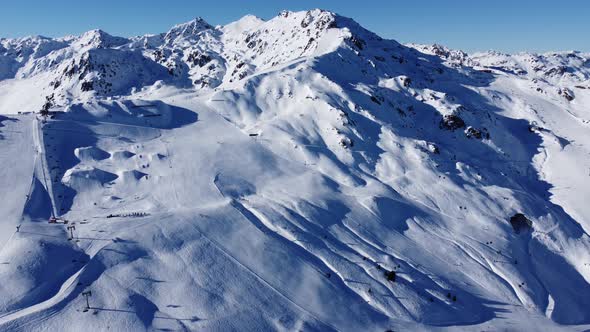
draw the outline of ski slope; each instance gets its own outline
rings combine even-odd
[[[125,39],[94,30],[75,38],[2,40],[0,68],[0,211],[5,217],[0,225],[0,329],[14,331],[256,330],[355,331],[415,330],[423,331],[542,330],[580,331],[590,328],[590,210],[585,202],[590,186],[589,56],[575,52],[540,55],[469,54],[435,45],[404,45],[376,36],[351,20],[324,10],[282,13],[267,22],[250,15],[226,26],[212,27],[200,18],[174,27],[166,33]],[[533,227],[517,233],[509,221],[517,212],[529,219]],[[38,112],[45,104],[52,114],[46,118]],[[62,218],[56,223],[47,223],[50,216]],[[85,291],[92,292],[86,309]]]

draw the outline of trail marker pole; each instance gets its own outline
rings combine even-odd
[[[93,295],[92,294],[91,291],[87,291],[82,293],[86,300],[86,308],[84,308],[83,312],[87,312],[90,308],[89,303],[89,297]]]
[[[75,230],[75,226],[73,225],[69,226],[67,226],[67,230],[71,231],[70,232],[70,238],[67,240],[73,240],[74,238],[74,236],[73,231]]]

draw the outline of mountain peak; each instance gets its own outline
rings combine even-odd
[[[335,20],[339,15],[333,12],[327,10],[316,8],[318,9],[314,9],[305,11],[298,11],[296,12],[292,11],[284,10],[279,13],[276,18],[281,19],[291,19],[298,20],[303,18],[307,21],[312,21],[321,18]]]
[[[196,35],[201,32],[207,30],[215,28],[212,26],[201,17],[197,17],[192,20],[184,23],[178,24],[174,26],[166,33],[165,38],[166,40],[170,40],[175,39],[179,37],[190,37]]]
[[[334,28],[348,30],[348,33],[366,39],[371,39],[380,40],[381,38],[374,33],[366,29],[354,20],[351,18],[340,15],[331,11],[317,8],[311,10],[295,12],[291,11],[282,11],[272,20],[287,21],[291,20],[298,25],[298,28],[319,33]]]
[[[246,15],[238,20],[225,25],[221,29],[225,32],[235,32],[239,33],[251,30],[259,26],[266,21],[254,15]]]
[[[93,48],[108,48],[122,45],[130,41],[126,38],[113,36],[104,31],[100,29],[95,29],[86,32],[78,38],[77,44],[83,47],[89,46]]]

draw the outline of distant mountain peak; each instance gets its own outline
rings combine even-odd
[[[119,46],[125,44],[129,42],[127,38],[113,36],[104,31],[100,29],[95,29],[86,32],[80,36],[77,42],[80,46],[84,47],[89,46],[93,48],[107,48]]]
[[[212,26],[201,17],[197,17],[193,19],[193,20],[173,26],[165,35],[165,40],[170,40],[175,39],[179,37],[190,37],[196,35],[202,31],[207,30],[214,29],[214,27]]]

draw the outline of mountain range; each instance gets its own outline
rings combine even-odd
[[[13,331],[148,330],[290,331],[507,330],[578,330],[590,329],[590,208],[586,202],[590,194],[590,54],[575,51],[540,54],[467,53],[437,45],[403,44],[377,36],[351,19],[318,9],[298,12],[285,11],[266,21],[251,15],[223,26],[213,26],[200,18],[173,27],[166,33],[125,38],[98,30],[61,38],[32,37],[0,40],[0,214],[0,329]]]

